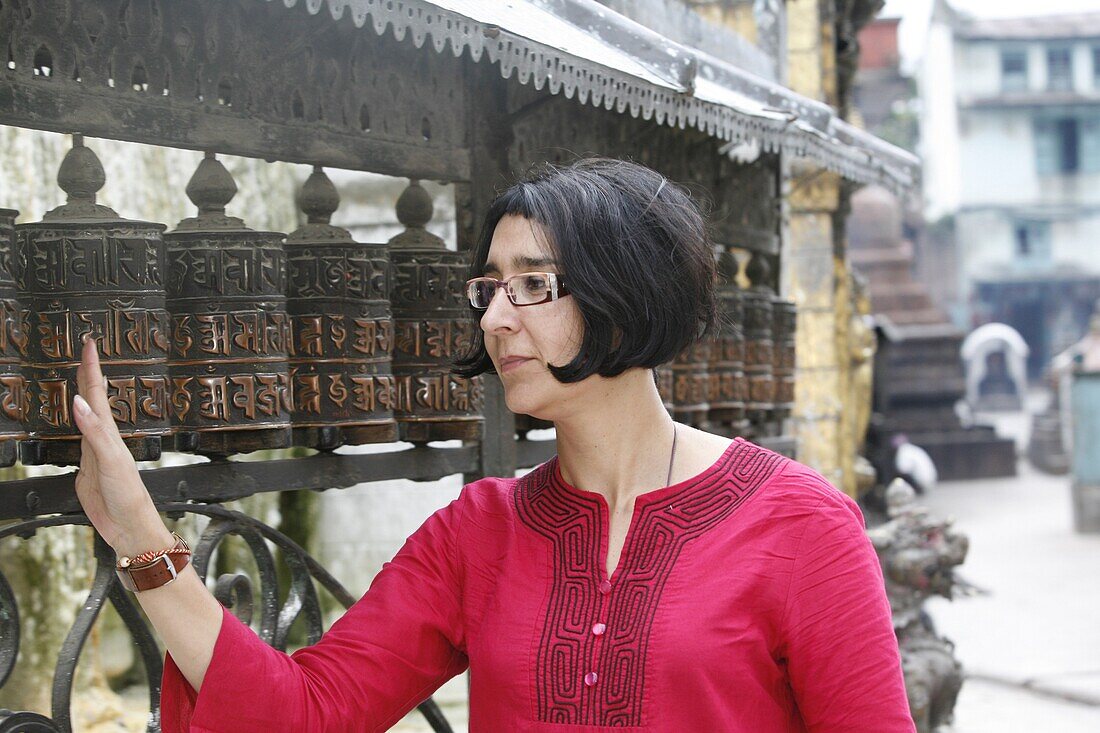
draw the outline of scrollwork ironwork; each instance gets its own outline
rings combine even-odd
[[[356,600],[317,560],[286,535],[247,515],[216,504],[169,503],[158,507],[175,519],[186,514],[206,516],[210,521],[194,548],[193,565],[205,581],[213,555],[227,536],[235,535],[244,540],[255,562],[260,579],[259,594],[260,607],[259,638],[280,651],[286,651],[289,631],[299,617],[304,619],[308,644],[316,643],[323,634],[323,614],[315,582],[347,610]],[[150,699],[149,733],[160,731],[159,704],[163,659],[152,631],[115,575],[113,550],[96,534],[95,541],[96,572],[88,594],[60,649],[52,685],[51,718],[35,713],[0,710],[0,733],[72,733],[70,709],[75,672],[84,646],[105,603],[111,602],[137,646],[143,663]],[[5,576],[0,571],[0,688],[12,673],[20,646],[18,602]],[[215,581],[214,596],[248,625],[253,619],[253,588],[247,574],[224,574]],[[39,530],[61,526],[89,526],[89,520],[81,514],[32,519],[0,528],[0,541],[16,535],[29,541]],[[430,697],[417,708],[436,733],[448,733],[452,730],[438,705]],[[290,571],[290,586],[285,600],[280,603],[276,563],[268,543],[279,549]]]

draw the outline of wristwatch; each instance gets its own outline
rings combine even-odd
[[[190,560],[191,550],[185,540],[177,534],[173,532],[176,542],[172,547],[164,550],[144,553],[133,558],[124,556],[120,557],[115,569],[122,586],[133,593],[153,589],[164,585],[174,580]]]

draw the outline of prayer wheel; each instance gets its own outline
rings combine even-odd
[[[197,216],[182,220],[175,230],[165,235],[168,260],[167,300],[173,323],[169,369],[171,383],[169,403],[177,450],[219,455],[285,447],[291,443],[290,410],[293,403],[286,350],[291,330],[286,308],[286,263],[282,233],[253,231],[241,219],[226,215],[225,206],[236,194],[237,186],[224,166],[209,152],[193,174],[185,192],[198,209]]]
[[[26,436],[22,426],[26,391],[21,369],[21,357],[26,345],[22,324],[23,315],[17,296],[13,272],[14,222],[19,212],[9,209],[0,209],[0,468],[13,465],[17,456],[17,441]]]
[[[744,369],[749,391],[745,410],[754,436],[765,435],[767,422],[774,407],[775,396],[773,342],[773,324],[772,303],[774,295],[768,283],[770,269],[761,253],[753,253],[745,271],[751,283],[750,288],[742,292],[745,330],[745,364]]]
[[[451,374],[451,364],[469,345],[474,327],[464,289],[468,269],[467,254],[446,249],[442,239],[426,230],[433,208],[431,196],[413,179],[397,201],[397,218],[407,229],[390,240],[390,253],[394,270],[394,281],[390,298],[394,314],[395,338],[393,365],[397,397],[394,411],[401,439],[416,442],[453,439],[476,440],[481,439],[483,428],[482,406],[484,400],[481,377],[467,379]]]
[[[672,417],[682,423],[698,427],[706,421],[708,410],[707,398],[709,385],[708,370],[712,350],[710,340],[697,339],[671,362],[672,382]]]
[[[164,291],[165,254],[162,224],[127,220],[108,207],[96,203],[96,193],[105,183],[104,169],[95,154],[83,144],[82,135],[73,135],[73,146],[62,162],[57,179],[69,202],[47,213],[41,222],[17,225],[14,272],[20,303],[25,310],[26,354],[22,370],[27,392],[23,426],[30,437],[21,444],[20,457],[25,464],[77,464],[80,457],[80,435],[73,418],[73,398],[77,391],[76,374],[84,339],[96,338],[107,390],[107,400],[125,442],[136,460],[156,460],[161,454],[161,437],[168,432],[166,365],[169,323]]]
[[[674,407],[673,401],[674,387],[674,376],[671,362],[660,366],[654,370],[654,377],[660,397],[665,408],[672,414]]]
[[[782,423],[791,414],[795,399],[795,335],[797,316],[796,304],[784,298],[777,298],[772,301],[773,317],[773,369],[775,396],[774,401],[774,416],[778,433],[782,434]]]
[[[718,284],[716,291],[719,314],[718,331],[712,342],[708,375],[708,400],[709,406],[708,421],[717,425],[729,425],[734,433],[739,434],[745,430],[745,407],[748,394],[748,385],[744,372],[744,356],[745,348],[743,307],[740,289],[737,284],[738,263],[732,252],[724,248],[718,259]]]
[[[357,444],[396,441],[398,432],[393,413],[397,390],[392,372],[393,324],[388,297],[391,278],[388,250],[385,244],[364,244],[355,241],[347,230],[329,224],[340,197],[331,181],[318,166],[304,184],[297,202],[307,216],[307,223],[286,237],[288,276],[287,308],[292,326],[289,363],[294,401],[292,416],[294,444],[323,449],[333,448],[342,443]]]

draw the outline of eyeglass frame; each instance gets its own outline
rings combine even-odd
[[[472,309],[485,312],[489,306],[479,307],[473,303],[470,291],[473,284],[479,282],[492,282],[498,290],[503,290],[511,303],[517,307],[524,307],[543,304],[557,300],[570,294],[560,275],[556,273],[541,271],[531,271],[517,274],[503,280],[486,276],[468,279],[465,285],[465,293]],[[546,296],[541,300],[529,303],[517,303],[509,284],[514,279],[532,275],[545,276],[549,286]]]

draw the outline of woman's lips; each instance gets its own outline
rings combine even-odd
[[[512,356],[502,360],[500,364],[500,370],[502,374],[515,370],[532,359],[525,357],[520,357]]]

